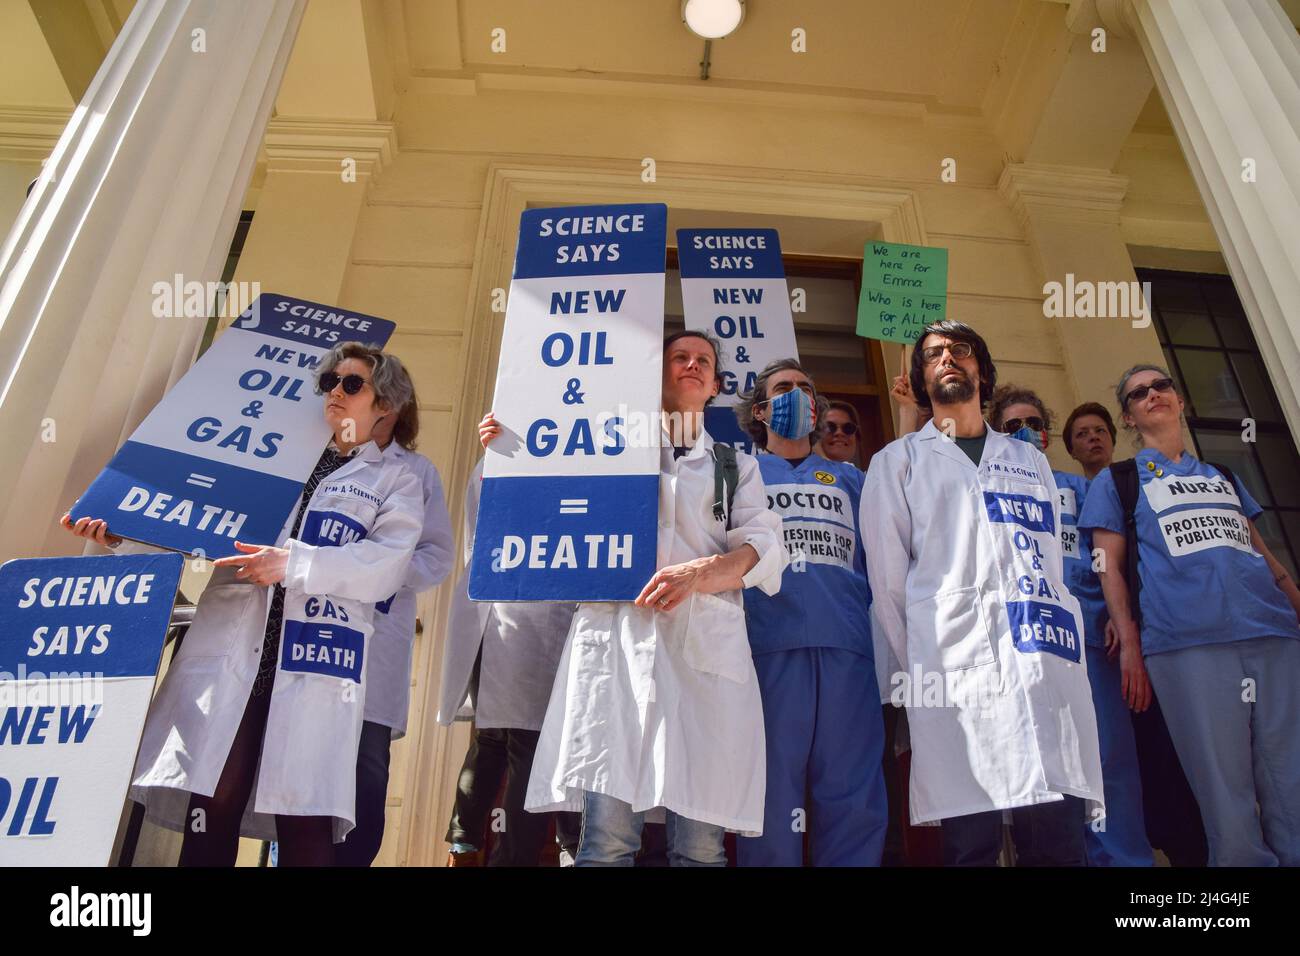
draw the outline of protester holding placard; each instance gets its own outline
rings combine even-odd
[[[1126,427],[1136,432],[1142,446],[1134,459],[1113,464],[1094,479],[1078,521],[1105,555],[1100,575],[1109,617],[1118,632],[1127,695],[1131,683],[1144,691],[1148,673],[1205,824],[1211,866],[1300,866],[1300,631],[1300,589],[1267,547],[1254,523],[1262,511],[1239,478],[1225,468],[1200,461],[1186,447],[1182,422],[1184,402],[1167,369],[1139,364],[1121,375],[1115,394]]]
[[[900,692],[907,707],[913,756],[910,782],[912,823],[942,820],[945,860],[954,865],[994,865],[1002,848],[1002,811],[1011,810],[1019,863],[1029,865],[1083,865],[1082,799],[1102,802],[1102,783],[1095,722],[1083,659],[1078,604],[1065,587],[1058,523],[1058,492],[1047,461],[1040,451],[988,428],[980,411],[996,387],[996,370],[983,337],[962,322],[946,321],[926,326],[912,350],[911,385],[920,405],[933,409],[934,418],[919,431],[890,443],[873,456],[863,488],[861,522],[878,628],[902,665]]]
[[[580,603],[567,639],[534,762],[526,806],[532,811],[582,810],[584,815],[577,865],[632,865],[648,810],[666,810],[670,864],[725,866],[724,829],[754,836],[762,832],[765,776],[762,704],[748,644],[740,591],[748,586],[777,594],[786,561],[778,517],[768,509],[758,465],[751,457],[721,449],[702,428],[703,408],[719,392],[721,377],[715,344],[702,333],[687,330],[664,341],[657,568],[634,602]],[[479,429],[486,445],[500,434],[490,413]]]
[[[394,457],[384,454],[371,436],[376,422],[403,409],[410,397],[407,377],[396,357],[353,341],[333,347],[317,367],[317,385],[333,435],[273,547],[237,542],[238,555],[219,560],[184,641],[160,687],[144,729],[131,792],[156,823],[184,832],[181,865],[234,865],[239,835],[279,841],[281,865],[328,865],[334,861],[334,846],[354,825],[357,752],[364,717],[366,660],[374,605],[399,589],[420,535],[425,511],[418,478]],[[111,545],[114,541],[103,519],[65,517],[63,524],[77,534]]]
[[[789,567],[778,595],[753,594],[745,600],[746,622],[765,715],[767,782],[762,836],[738,840],[736,853],[741,866],[800,866],[803,860],[803,836],[806,831],[813,866],[879,866],[887,825],[887,798],[881,762],[884,735],[868,611],[871,600],[858,522],[863,473],[851,464],[831,461],[811,451],[819,419],[826,414],[827,401],[818,396],[812,379],[795,359],[779,359],[764,367],[740,407],[740,420],[763,453],[757,457],[770,509],[782,517]]]
[[[1088,863],[1093,866],[1153,866],[1153,852],[1147,838],[1137,752],[1130,710],[1141,712],[1150,706],[1149,684],[1133,679],[1131,658],[1120,659],[1120,647],[1111,628],[1094,560],[1091,533],[1076,526],[1094,476],[1110,464],[1116,431],[1107,409],[1091,402],[1076,409],[1065,424],[1066,448],[1085,467],[1086,477],[1053,469],[1059,496],[1059,527],[1067,586],[1081,606],[1087,669],[1097,723],[1105,793],[1106,816],[1083,822]],[[1045,451],[1050,441],[1051,413],[1035,392],[1019,385],[1000,385],[992,397],[989,419],[993,428]]]
[[[536,866],[547,834],[550,816],[525,812],[524,800],[535,751],[561,654],[576,606],[573,602],[472,602],[462,579],[454,595],[444,648],[438,723],[448,726],[458,719],[474,719],[472,735],[462,767],[446,839],[450,845],[449,866],[480,866],[487,820],[504,781],[503,828],[496,828],[497,840],[489,866]],[[468,566],[474,545],[483,468],[481,460],[472,472],[466,491],[464,515],[464,560]]]
[[[390,456],[411,471],[421,483],[424,503],[424,526],[401,587],[396,594],[376,605],[375,624],[366,666],[366,705],[357,765],[356,826],[337,849],[336,864],[346,866],[370,866],[378,854],[384,834],[391,741],[405,736],[409,704],[418,594],[440,584],[452,567],[454,544],[442,483],[436,468],[428,458],[415,451],[419,425],[418,407],[413,384],[402,368],[412,395],[397,416],[383,416],[372,429],[372,439]]]

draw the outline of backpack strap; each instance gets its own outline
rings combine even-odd
[[[716,520],[723,521],[730,527],[730,516],[735,493],[739,478],[738,462],[735,449],[729,445],[715,442],[712,449],[712,455],[714,462],[714,498],[713,513]]]
[[[1141,625],[1141,612],[1139,596],[1141,584],[1138,568],[1139,554],[1135,514],[1139,491],[1139,480],[1136,459],[1127,459],[1112,463],[1110,470],[1125,517],[1125,536],[1126,544],[1125,575],[1129,593],[1130,606],[1135,622]]]
[[[1215,462],[1205,461],[1204,463],[1214,468],[1233,485],[1234,490],[1237,494],[1240,501],[1241,498],[1241,488],[1234,473],[1227,466]]]

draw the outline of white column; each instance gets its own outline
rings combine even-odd
[[[1096,0],[1097,11],[1107,29],[1136,36],[1148,61],[1190,169],[1196,181],[1294,438],[1300,444],[1300,35],[1276,0]],[[1246,166],[1253,166],[1253,179],[1243,175]]]
[[[0,500],[6,504],[0,530],[0,558],[74,552],[70,537],[55,529],[54,520],[84,488],[167,388],[188,368],[205,324],[203,318],[153,317],[153,285],[180,273],[185,280],[213,281],[219,278],[261,140],[307,0],[261,0],[250,4],[221,0],[138,0],[0,251],[0,435],[8,463],[0,472]]]

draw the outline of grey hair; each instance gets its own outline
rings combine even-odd
[[[413,382],[399,358],[378,348],[354,340],[337,344],[322,358],[316,370],[316,389],[320,392],[319,377],[333,370],[346,359],[357,359],[366,363],[371,369],[371,384],[375,397],[375,402],[385,404],[392,412],[400,412],[414,397]]]
[[[813,430],[808,437],[813,446],[819,441],[826,414],[831,403],[816,391],[815,380],[794,357],[775,360],[767,365],[757,376],[751,390],[741,396],[741,401],[737,407],[737,416],[742,428],[749,434],[757,447],[766,449],[767,445],[767,428],[764,422],[754,417],[755,408],[768,400],[767,383],[775,373],[786,370],[795,370],[805,375],[813,385],[816,419]]]
[[[1131,367],[1122,374],[1115,388],[1115,394],[1116,402],[1122,414],[1125,410],[1125,391],[1127,383],[1132,376],[1143,371],[1154,371],[1165,377],[1173,378],[1167,369],[1157,365],[1145,363],[1141,363]]]

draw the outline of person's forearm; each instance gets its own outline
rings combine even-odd
[[[1280,563],[1267,546],[1253,520],[1250,523],[1252,543],[1255,549],[1264,558],[1275,583],[1286,597],[1300,620],[1300,590],[1285,567]]]
[[[756,566],[760,557],[752,545],[745,544],[735,550],[722,555],[716,555],[699,559],[695,562],[701,570],[696,591],[711,594],[727,591],[744,589],[745,585],[743,580],[746,574]]]
[[[1115,629],[1121,643],[1136,638],[1140,641],[1140,637],[1130,605],[1130,596],[1127,583],[1116,570],[1099,574],[1105,601],[1110,619],[1115,625]]]

